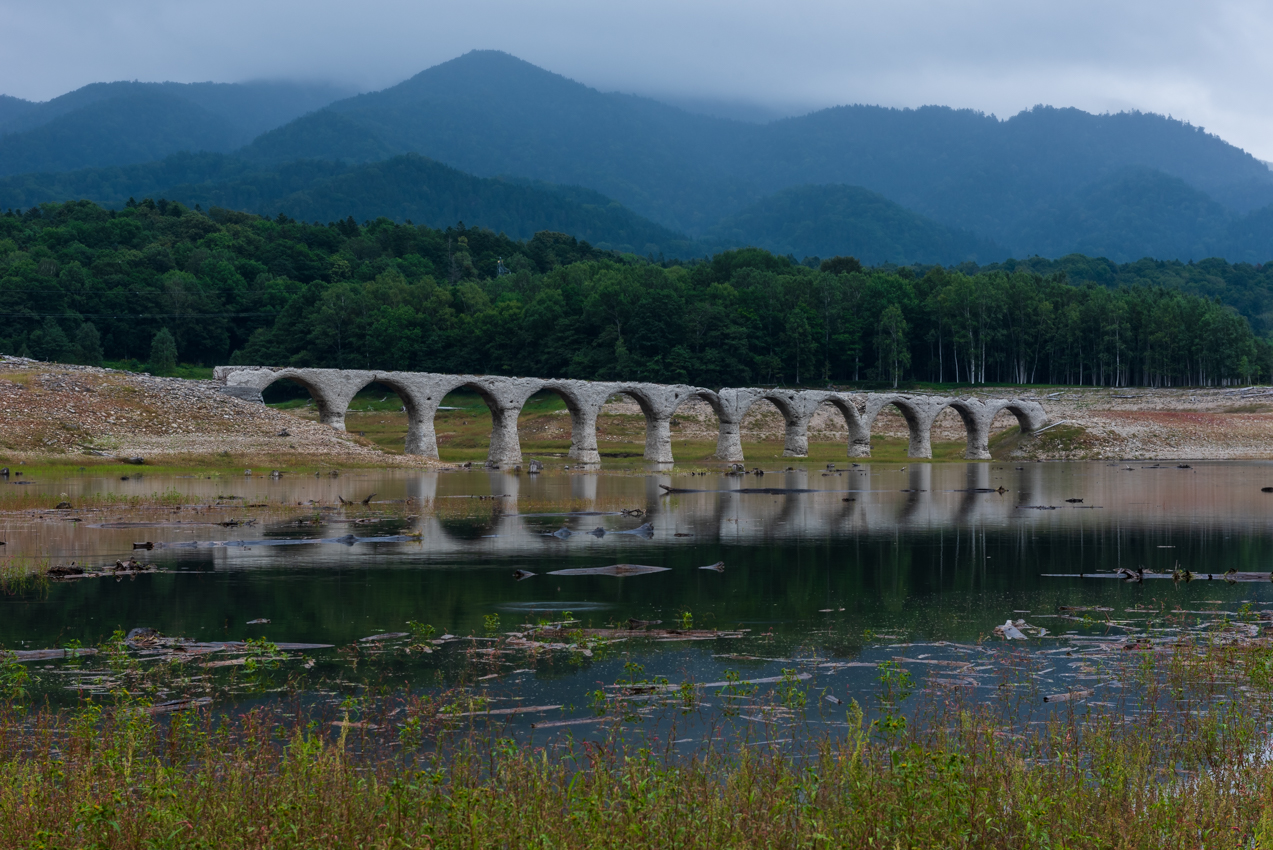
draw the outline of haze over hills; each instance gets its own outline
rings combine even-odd
[[[1006,256],[1004,249],[971,233],[941,225],[862,187],[835,185],[808,185],[785,189],[763,199],[716,225],[709,233],[709,241],[719,245],[762,245],[777,253],[796,257],[850,255],[870,265],[931,263],[931,257],[943,257],[942,264],[955,264],[967,261],[985,262]]]
[[[132,197],[162,197],[192,206],[227,208],[315,221],[335,221],[352,215],[358,222],[382,217],[442,228],[463,221],[525,240],[542,230],[568,233],[601,248],[667,258],[705,256],[740,245],[761,245],[796,258],[850,252],[868,263],[956,264],[968,261],[989,262],[1006,256],[1003,249],[970,234],[940,225],[857,186],[797,187],[762,200],[722,223],[699,241],[643,217],[598,192],[581,187],[522,180],[476,177],[411,153],[359,165],[321,160],[303,160],[261,167],[223,154],[176,154],[158,162],[47,175],[22,175],[0,179],[0,204],[25,208],[63,198],[87,197],[118,209]]]
[[[628,209],[618,219],[590,218],[598,242],[690,254],[747,243],[786,253],[858,253],[872,261],[947,263],[1084,252],[1128,262],[1145,256],[1186,260],[1215,255],[1254,263],[1273,259],[1273,174],[1264,163],[1199,128],[1152,114],[1093,115],[1074,109],[1037,107],[1006,119],[940,106],[915,109],[844,106],[762,124],[696,114],[646,98],[600,92],[500,52],[475,51],[422,72],[396,86],[327,103],[316,89],[304,115],[260,107],[231,127],[224,104],[251,100],[235,87],[116,84],[82,89],[42,105],[0,99],[0,128],[28,128],[0,138],[0,174],[17,175],[0,182],[0,207],[82,196],[117,205],[130,196],[165,194],[180,200],[219,197],[255,212],[342,218],[356,209],[402,219],[451,208],[470,224],[495,226],[489,201],[517,181],[531,181],[512,221],[558,218],[569,193],[543,184],[583,187],[596,194],[581,206],[611,209],[612,199]],[[411,164],[413,182],[394,185],[371,173],[367,185],[358,188],[354,169],[414,153],[480,178],[503,178],[503,190],[455,195],[455,173]],[[101,167],[157,160],[177,150],[227,151],[225,160],[188,157],[122,170]],[[469,207],[436,201],[443,197],[473,199]],[[276,103],[256,89],[257,103]],[[543,205],[530,215],[525,204]]]
[[[64,171],[96,166],[133,164],[157,159],[179,151],[227,152],[245,145],[260,134],[349,94],[348,90],[328,84],[257,82],[236,84],[115,82],[91,84],[46,102],[36,103],[6,96],[0,97],[0,175]]]

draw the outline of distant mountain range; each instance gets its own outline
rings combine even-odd
[[[502,53],[479,50],[439,65],[386,90],[344,98],[330,87],[264,83],[246,85],[113,83],[90,86],[41,105],[0,97],[0,208],[83,196],[113,206],[131,197],[152,196],[311,219],[390,217],[438,226],[459,220],[526,238],[528,228],[559,229],[617,249],[685,257],[748,244],[799,257],[852,254],[867,262],[993,262],[1011,256],[1057,257],[1078,252],[1124,262],[1146,257],[1187,260],[1215,256],[1256,263],[1273,260],[1273,172],[1257,159],[1192,125],[1148,113],[1095,114],[1039,106],[1004,121],[972,111],[935,107],[908,110],[848,105],[761,125],[701,115],[636,96],[602,93]]]

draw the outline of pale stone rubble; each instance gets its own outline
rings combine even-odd
[[[68,453],[153,459],[217,455],[318,457],[346,463],[384,463],[389,457],[366,441],[278,410],[226,395],[218,382],[159,377],[100,368],[48,363],[0,355],[0,449],[11,455]]]

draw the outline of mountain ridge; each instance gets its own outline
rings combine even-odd
[[[335,100],[254,136],[213,169],[241,174],[306,161],[359,166],[413,153],[482,179],[500,178],[588,188],[670,232],[711,243],[724,229],[777,246],[826,208],[827,196],[806,192],[774,197],[801,186],[857,186],[936,224],[1017,256],[1099,250],[1122,262],[1148,255],[1185,260],[1210,251],[1229,257],[1273,259],[1273,174],[1264,163],[1200,128],[1152,113],[1091,114],[1072,108],[1038,106],[1002,120],[973,110],[931,105],[912,110],[849,104],[760,124],[696,114],[643,96],[603,92],[499,51],[471,51],[382,90]],[[22,143],[28,147],[0,158],[24,173],[6,187],[1,203],[46,196],[50,187],[80,185],[83,177],[53,179],[31,171],[66,171],[74,156],[57,158],[40,136],[0,136],[0,154]],[[186,149],[230,152],[216,124],[215,96],[243,92],[197,83],[183,95],[203,97],[204,123],[169,104],[170,121],[155,111],[154,127],[188,125]],[[181,145],[178,132],[155,133],[152,147],[131,144],[118,129],[94,135],[86,123],[77,134],[116,147],[92,163],[104,167],[168,154]],[[120,191],[126,176],[98,174],[95,199]],[[22,120],[23,105],[0,100],[0,120]],[[72,92],[80,101],[117,90],[119,83]],[[917,222],[889,211],[890,225],[913,235]],[[786,223],[759,214],[765,205],[787,209]],[[769,233],[740,226],[738,218],[770,221]],[[158,184],[146,177],[136,190],[150,192]],[[878,245],[901,244],[879,230]],[[1154,207],[1153,197],[1170,199],[1170,208]],[[67,113],[85,117],[88,105]]]

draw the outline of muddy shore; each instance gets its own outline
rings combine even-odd
[[[215,383],[0,357],[0,456],[5,462],[142,457],[153,463],[234,464],[249,462],[285,465],[427,466],[438,463],[401,455],[400,441],[407,428],[404,412],[350,413],[348,432],[337,432],[318,423],[312,408],[278,409],[223,396]],[[1041,435],[1022,439],[1009,412],[995,420],[991,445],[994,456],[1030,459],[1260,459],[1273,457],[1273,388],[995,388],[946,392],[983,397],[1023,396],[1041,401],[1054,425]],[[620,398],[606,405],[597,425],[602,449],[638,449],[643,438],[643,419],[635,402]],[[523,415],[520,428],[525,447],[569,444],[569,416],[561,409]],[[716,440],[716,418],[705,402],[691,401],[677,411],[673,439],[707,446]],[[480,450],[490,417],[482,411],[438,423],[439,444]],[[761,403],[754,408],[741,425],[744,443],[766,444],[781,440],[784,421],[774,407]],[[965,437],[961,420],[949,409],[935,423],[932,436],[936,456],[954,458]],[[825,406],[808,428],[811,444],[847,442],[848,433],[837,411]],[[883,441],[904,440],[907,428],[901,416],[890,407],[881,414],[872,433]]]

